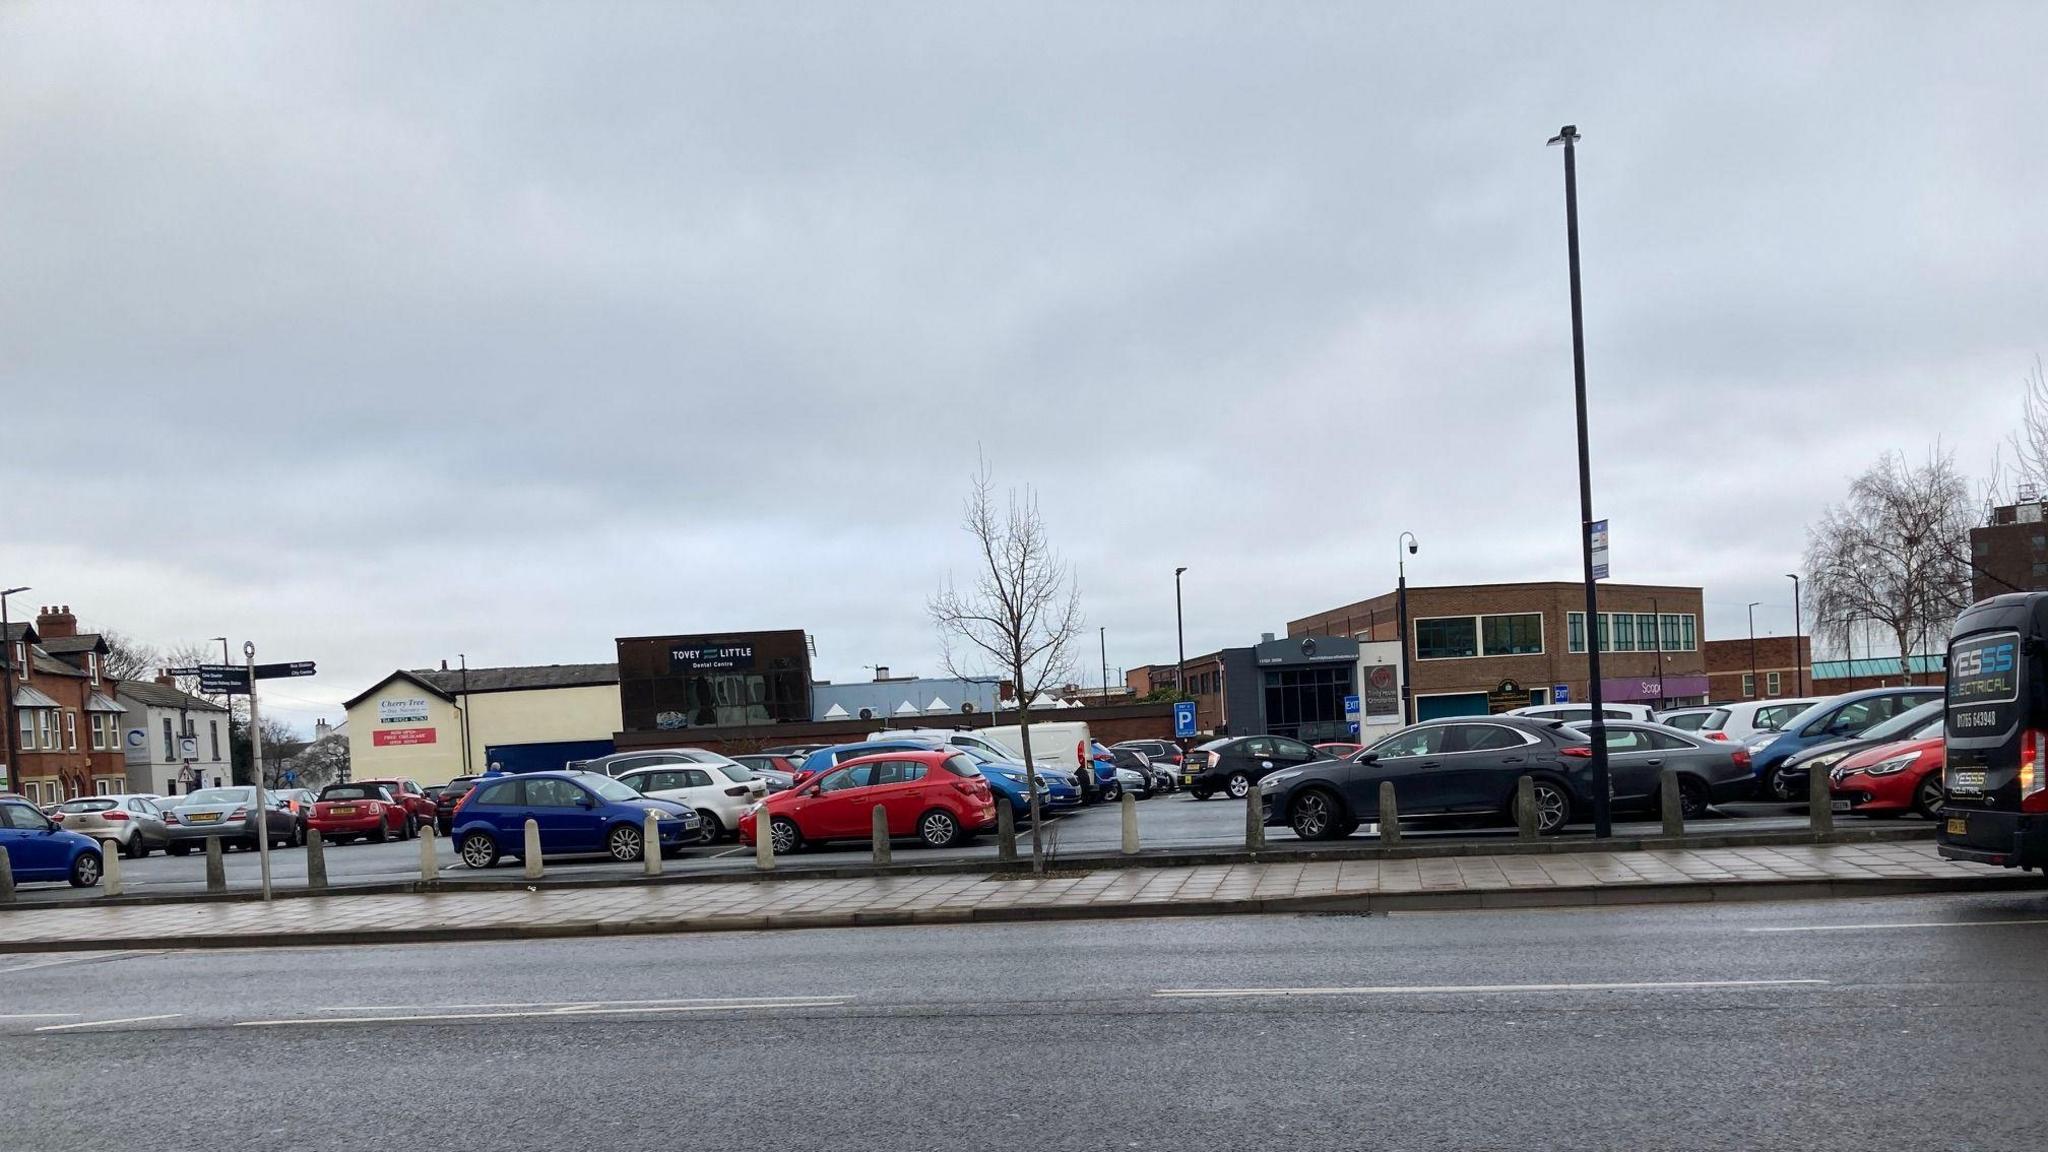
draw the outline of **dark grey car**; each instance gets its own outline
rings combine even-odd
[[[1747,748],[1730,742],[1709,740],[1667,725],[1610,720],[1605,723],[1613,806],[1618,810],[1659,810],[1661,806],[1661,772],[1667,768],[1677,772],[1682,815],[1689,820],[1703,816],[1711,805],[1745,798],[1754,788]],[[1583,727],[1572,726],[1585,739],[1590,739]]]

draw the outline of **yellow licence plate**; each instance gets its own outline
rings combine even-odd
[[[1945,832],[1950,835],[1968,835],[1967,819],[1963,817],[1949,817],[1946,822]]]
[[[221,816],[217,813],[203,813],[201,814],[195,814],[190,818],[193,823],[210,823],[218,821]]]
[[[351,816],[355,814],[356,810],[353,806],[338,806],[331,810],[333,815],[338,816]]]

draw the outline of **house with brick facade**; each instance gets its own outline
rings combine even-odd
[[[14,691],[5,702],[5,790],[18,792],[40,805],[85,795],[126,791],[126,761],[122,750],[123,706],[115,700],[115,681],[103,671],[108,648],[102,636],[77,631],[77,620],[68,606],[43,607],[34,623],[10,624],[5,640],[5,654]]]
[[[1767,637],[1711,640],[1704,645],[1711,703],[1817,695],[1810,637]]]

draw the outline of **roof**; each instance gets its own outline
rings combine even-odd
[[[53,638],[40,638],[39,644],[45,651],[57,656],[95,651],[105,652],[106,647],[103,637],[96,633],[83,633],[71,637]]]
[[[50,708],[61,707],[57,701],[26,683],[16,684],[14,703],[16,708]]]
[[[135,680],[119,682],[116,689],[117,697],[140,705],[201,711],[226,712],[226,708],[171,686],[159,684],[152,681]]]
[[[31,650],[31,668],[37,673],[75,678],[83,678],[88,674],[79,667],[49,655],[38,646]]]
[[[125,707],[116,701],[99,692],[92,692],[84,710],[88,712],[117,713],[122,713],[126,711]]]
[[[619,682],[617,663],[503,667],[442,670],[397,670],[345,702],[343,708],[350,708],[395,680],[403,679],[450,702],[459,694],[553,689],[615,685]]]
[[[31,624],[25,621],[12,621],[6,625],[5,639],[9,642],[25,638],[32,642],[38,642],[40,637],[34,630]]]
[[[1849,678],[1881,678],[1900,675],[1900,661],[1896,656],[1847,660],[1822,661],[1813,663],[1811,677],[1814,681]],[[1940,675],[1946,672],[1946,655],[1942,653],[1914,655],[1907,661],[1910,672],[1915,675]]]

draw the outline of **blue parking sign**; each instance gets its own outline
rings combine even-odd
[[[1186,738],[1195,736],[1197,732],[1196,703],[1192,701],[1177,701],[1174,706],[1175,732],[1176,738]]]

